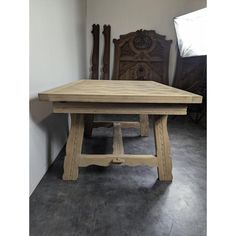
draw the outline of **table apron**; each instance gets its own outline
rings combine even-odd
[[[187,104],[156,104],[142,103],[138,104],[128,103],[94,103],[74,102],[53,102],[53,112],[55,113],[88,114],[132,114],[163,115],[187,115]]]

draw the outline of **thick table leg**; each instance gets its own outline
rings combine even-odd
[[[78,164],[82,149],[82,145],[84,132],[84,117],[83,115],[75,114],[71,114],[71,127],[68,138],[66,148],[66,156],[64,162],[64,169],[63,180],[77,180],[79,171],[78,168]]]
[[[158,161],[158,172],[159,180],[162,181],[172,181],[172,161],[170,155],[170,145],[167,128],[167,120],[168,116],[166,115],[162,115],[164,116],[155,117],[154,126],[155,143],[156,147],[156,153]]]
[[[148,115],[139,115],[140,123],[140,134],[143,138],[143,136],[148,136],[149,134],[149,120]]]

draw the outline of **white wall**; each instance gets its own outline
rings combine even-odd
[[[120,37],[118,35],[124,34],[141,29],[151,29],[156,30],[156,32],[167,36],[167,39],[172,39],[173,41],[170,54],[170,64],[169,77],[171,84],[172,82],[174,73],[176,58],[176,38],[173,20],[174,17],[184,14],[206,7],[206,0],[87,0],[87,70],[90,71],[91,65],[90,60],[92,48],[92,36],[91,32],[92,24],[100,24],[100,54],[102,57],[103,51],[103,36],[102,32],[103,24],[111,24],[111,39]],[[113,60],[113,51],[114,53],[113,43],[111,42],[112,47],[111,50],[111,74],[112,76]]]
[[[86,78],[86,0],[31,0],[30,3],[30,194],[33,191],[47,170],[49,166],[55,159],[65,143],[67,128],[67,117],[64,115],[51,115],[51,104],[44,102],[39,102],[37,96],[38,92],[45,90],[79,79]]]

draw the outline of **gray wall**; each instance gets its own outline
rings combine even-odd
[[[53,162],[65,143],[67,132],[67,117],[64,115],[53,115],[51,112],[51,104],[44,102],[39,102],[37,96],[38,92],[52,88],[78,79],[85,78],[86,72],[86,0],[31,0],[30,3],[30,195],[45,173],[52,162]]]

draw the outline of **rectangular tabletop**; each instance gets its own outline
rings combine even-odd
[[[198,95],[182,90],[174,88],[170,86],[164,85],[160,83],[152,81],[136,81],[114,80],[78,80],[78,81],[50,90],[38,94],[40,99],[40,100],[58,102],[89,102],[112,103],[170,103],[174,104],[179,103],[185,104],[196,103],[202,103],[202,96]]]

